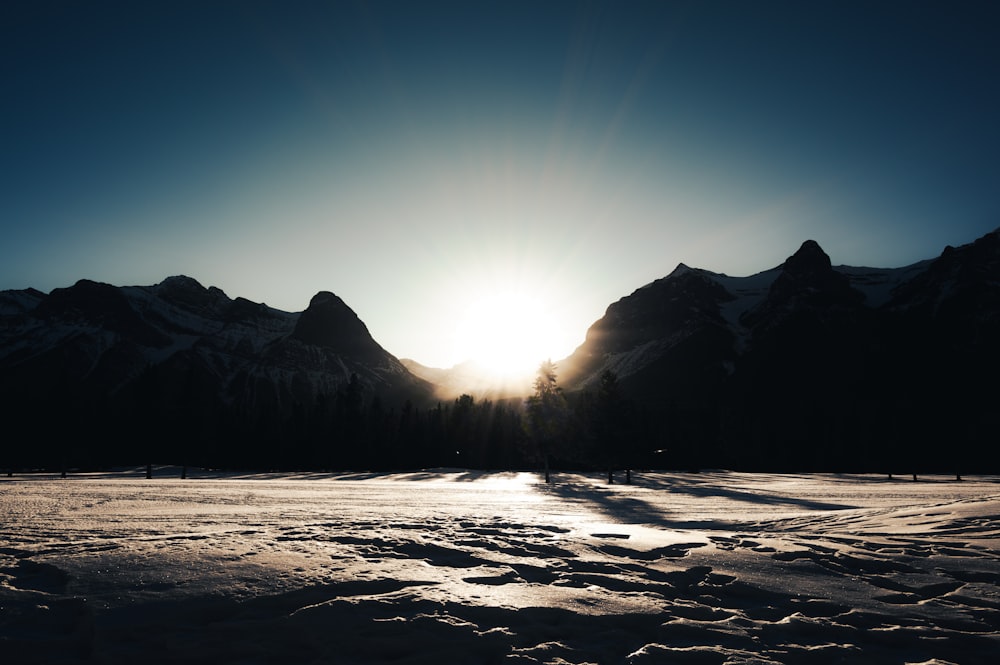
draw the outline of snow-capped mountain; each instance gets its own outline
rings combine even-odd
[[[817,243],[808,240],[780,266],[748,277],[733,277],[683,265],[610,306],[574,354],[558,363],[560,384],[569,394],[596,389],[605,370],[615,372],[620,391],[638,407],[632,434],[654,450],[669,450],[669,466],[710,464],[746,469],[889,468],[893,459],[914,467],[1000,470],[1000,450],[995,446],[1000,396],[1000,233],[999,229],[965,246],[946,249],[939,257],[892,270],[835,265]],[[473,367],[441,371],[398,360],[377,343],[354,312],[332,292],[318,292],[305,311],[291,314],[221,292],[181,275],[152,286],[117,287],[85,280],[47,294],[32,289],[0,292],[0,405],[19,433],[0,449],[10,464],[50,464],[59,457],[69,464],[109,464],[146,455],[263,467],[361,466],[415,459],[435,446],[444,412],[418,413],[447,392],[467,391]],[[494,399],[518,394],[516,386],[477,386]],[[33,444],[48,446],[40,455],[27,454]]]
[[[895,269],[836,266],[815,241],[807,241],[780,266],[748,277],[733,277],[683,265],[608,307],[605,316],[592,325],[583,344],[559,365],[564,389],[593,389],[604,371],[615,372],[623,389],[669,423],[666,446],[727,447],[745,467],[754,456],[792,455],[817,456],[826,445],[857,446],[857,455],[865,455],[867,443],[893,441],[902,457],[908,441],[927,445],[951,442],[986,447],[996,429],[995,405],[1000,394],[995,381],[1000,364],[1000,236],[999,229],[966,246],[946,249],[938,258]]]
[[[127,403],[150,391],[166,402],[191,399],[193,394],[241,413],[259,413],[261,409],[284,415],[297,408],[311,408],[320,395],[331,396],[346,388],[355,374],[358,388],[392,402],[428,400],[431,388],[373,340],[364,323],[339,297],[326,291],[316,294],[305,311],[291,314],[241,298],[231,299],[216,287],[205,288],[192,278],[177,275],[153,286],[117,287],[85,280],[47,295],[34,290],[0,292],[0,391],[17,402],[27,394],[38,400],[64,399]]]
[[[746,277],[734,277],[680,264],[669,275],[644,286],[608,307],[605,316],[590,326],[584,343],[568,358],[560,362],[564,384],[577,389],[594,382],[602,371],[609,370],[624,378],[646,371],[651,363],[661,361],[679,347],[700,343],[715,346],[714,362],[731,374],[733,362],[744,354],[770,330],[806,313],[825,319],[864,312],[930,317],[972,315],[991,318],[1000,314],[998,287],[1000,228],[969,245],[958,248],[948,247],[938,259],[922,261],[902,268],[874,268],[834,265],[816,241],[808,240],[780,266]]]

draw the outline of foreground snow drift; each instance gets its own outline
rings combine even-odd
[[[604,485],[598,477],[559,475],[547,486],[530,474],[490,474],[450,471],[410,474],[167,478],[162,470],[152,482],[132,474],[80,476],[66,480],[21,477],[0,481],[0,657],[4,662],[407,663],[993,663],[1000,650],[1000,485],[994,478],[898,480],[869,476],[754,475],[729,473],[639,474],[634,485]]]

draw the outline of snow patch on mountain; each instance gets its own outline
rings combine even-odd
[[[606,356],[602,371],[609,370],[620,376],[627,376],[637,371],[660,355],[664,347],[669,345],[663,340],[653,340],[621,353],[611,353]],[[596,382],[599,375],[595,375],[586,385],[589,385]]]
[[[13,290],[0,292],[0,316],[13,316],[26,313],[34,309],[46,295],[35,289],[26,289],[24,290]]]
[[[781,268],[776,268],[746,277],[733,277],[723,274],[712,274],[712,278],[725,288],[732,295],[733,299],[720,305],[720,313],[736,337],[735,347],[738,353],[746,349],[749,338],[749,329],[740,323],[740,317],[763,301],[774,281],[781,272]]]
[[[182,383],[193,379],[216,386],[217,396],[225,404],[258,404],[258,399],[290,408],[295,404],[312,404],[319,394],[332,395],[356,374],[367,390],[385,391],[399,398],[424,399],[430,388],[407,371],[398,360],[376,343],[353,311],[331,293],[320,293],[306,312],[289,313],[241,298],[232,299],[215,287],[206,288],[192,278],[175,275],[156,285],[117,287],[83,280],[50,296],[36,292],[0,292],[0,303],[8,314],[0,319],[0,363],[35,382],[89,381],[93,373],[101,388],[115,393],[156,366],[158,381]],[[307,340],[299,337],[304,313],[314,315]],[[69,375],[45,379],[59,364],[72,368]]]
[[[865,304],[874,308],[881,307],[889,301],[895,288],[926,270],[933,260],[926,260],[900,268],[891,268],[887,269],[862,267],[855,267],[843,265],[835,266],[834,270],[846,276],[852,287],[865,295]]]

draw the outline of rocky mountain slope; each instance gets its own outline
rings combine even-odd
[[[606,370],[615,373],[621,391],[639,410],[621,437],[666,454],[646,462],[669,467],[714,465],[749,470],[1000,470],[1000,450],[997,446],[1000,351],[1000,229],[931,259],[893,270],[834,265],[818,243],[807,241],[779,267],[747,277],[733,277],[680,264],[673,272],[609,306],[574,354],[558,363],[560,383],[570,396],[596,391]],[[436,404],[443,392],[465,390],[463,367],[444,372],[398,360],[377,343],[354,312],[333,293],[319,292],[302,313],[287,313],[206,287],[187,277],[173,277],[153,286],[117,287],[85,280],[46,295],[33,289],[0,292],[0,400],[13,434],[2,450],[11,466],[56,456],[96,465],[149,459],[144,450],[156,450],[174,460],[191,456],[214,463],[268,465],[390,464],[389,452],[420,464],[399,433],[431,448],[446,419],[443,409],[417,411]],[[515,386],[478,386],[490,398],[509,397]],[[32,446],[47,446],[45,455],[31,456]]]
[[[83,280],[68,288],[56,289],[48,296],[33,290],[0,292],[0,362],[6,387],[16,389],[25,385],[41,385],[57,378],[61,384],[79,385],[113,394],[126,390],[150,367],[162,372],[196,372],[217,382],[224,401],[251,407],[266,405],[290,407],[297,402],[310,404],[320,393],[332,394],[355,374],[370,392],[397,396],[424,395],[428,386],[411,375],[397,359],[378,345],[356,314],[335,294],[320,291],[302,313],[288,313],[240,298],[232,300],[216,287],[206,288],[190,277],[176,276],[154,286],[119,287]]]
[[[0,400],[44,438],[108,436],[119,440],[163,436],[166,430],[184,438],[208,428],[216,433],[228,429],[226,420],[253,424],[258,430],[281,427],[282,420],[350,391],[356,399],[381,399],[388,405],[431,401],[431,385],[416,377],[372,338],[362,320],[339,298],[330,292],[319,292],[302,313],[287,313],[241,298],[231,299],[217,287],[206,288],[193,279],[178,275],[153,286],[117,287],[85,280],[47,295],[34,290],[0,292]]]
[[[803,467],[839,447],[838,458],[863,460],[875,455],[906,458],[908,448],[928,459],[932,446],[950,450],[958,467],[962,457],[983,459],[982,451],[993,448],[998,392],[995,379],[1000,363],[1000,229],[960,248],[947,248],[939,257],[894,270],[835,266],[816,242],[807,241],[779,267],[743,279],[680,265],[673,272],[611,305],[573,355],[560,362],[562,383],[567,390],[593,389],[603,371],[615,371],[624,390],[668,422],[664,446],[675,450],[726,449],[726,458],[745,468],[785,459],[789,467]]]

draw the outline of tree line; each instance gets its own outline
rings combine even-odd
[[[634,468],[676,469],[723,468],[753,471],[826,471],[899,473],[952,472],[987,472],[997,466],[995,448],[970,451],[945,432],[910,432],[922,420],[892,416],[892,404],[866,399],[867,393],[857,391],[856,402],[870,410],[878,404],[880,412],[840,409],[843,398],[779,386],[769,390],[747,391],[742,399],[683,399],[680,394],[642,402],[642,393],[625,390],[614,372],[604,371],[589,389],[564,393],[558,382],[557,367],[548,361],[540,366],[532,394],[525,399],[489,400],[466,395],[432,404],[388,403],[353,376],[335,391],[285,409],[243,407],[222,401],[213,385],[192,372],[166,381],[152,369],[124,396],[58,386],[43,394],[27,391],[2,395],[12,417],[22,423],[5,439],[0,467],[6,470],[92,470],[154,463],[206,468],[272,471],[402,470],[447,467],[493,470],[536,469],[549,477],[551,469],[601,470],[626,482]],[[962,427],[962,419],[949,419],[953,426]],[[926,420],[936,412],[928,403]]]
[[[479,399],[467,394],[431,405],[387,404],[354,375],[332,394],[319,394],[311,404],[296,403],[288,410],[242,408],[223,402],[213,390],[193,374],[170,385],[152,371],[140,378],[126,398],[113,399],[98,392],[81,391],[22,400],[16,411],[32,428],[26,436],[5,446],[3,465],[9,470],[94,470],[126,465],[169,464],[185,467],[283,471],[306,470],[397,470],[443,467],[458,467],[493,470],[562,468],[571,469],[621,469],[649,463],[648,452],[658,447],[661,437],[654,420],[623,395],[613,374],[606,373],[595,390],[566,395],[558,385],[555,365],[548,361],[541,366],[533,395],[526,399]]]

